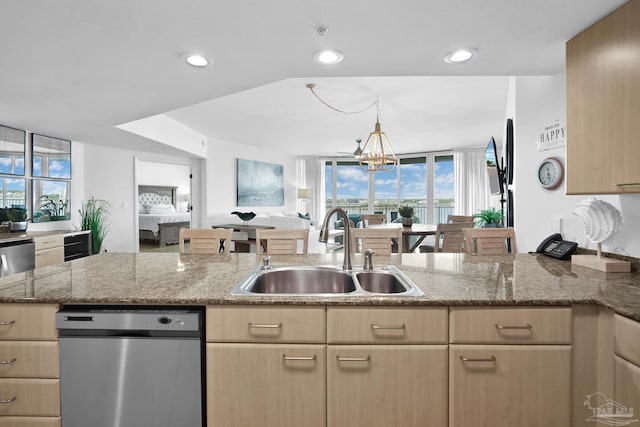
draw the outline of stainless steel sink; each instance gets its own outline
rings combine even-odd
[[[326,268],[284,268],[282,269],[271,269],[262,271],[249,285],[246,289],[251,293],[278,294],[314,294],[337,293],[347,293],[355,291],[356,287],[352,275],[342,270]]]
[[[407,288],[397,276],[389,272],[369,271],[362,271],[355,274],[360,286],[364,291],[376,293],[399,293],[406,292]]]
[[[240,283],[232,290],[231,295],[271,295],[294,296],[368,296],[382,295],[405,296],[420,296],[425,294],[394,266],[380,266],[372,270],[365,271],[360,268],[350,271],[333,266],[275,266],[268,269],[257,267]]]

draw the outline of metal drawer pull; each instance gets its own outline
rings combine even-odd
[[[496,361],[496,357],[492,354],[490,358],[469,358],[461,355],[460,357],[461,361],[466,362],[494,362]]]
[[[10,321],[0,321],[0,326],[10,326],[16,323],[15,319]]]
[[[529,324],[517,326],[511,326],[495,324],[495,326],[496,328],[501,330],[512,329],[525,329],[529,330],[532,329],[532,325]]]
[[[625,186],[631,186],[640,185],[640,182],[633,182],[629,183],[617,183],[614,185],[620,187]]]
[[[375,330],[379,330],[384,329],[393,330],[406,329],[406,327],[404,323],[400,324],[402,325],[381,325],[371,324],[371,328]]]
[[[14,358],[10,360],[0,360],[0,365],[6,365],[15,363],[17,360],[18,359]]]
[[[262,328],[273,329],[277,329],[282,327],[282,323],[276,324],[254,324],[250,322],[248,324],[249,329],[250,328]]]
[[[312,361],[316,360],[316,355],[310,356],[288,356],[284,353],[282,357],[284,361]]]
[[[0,404],[5,404],[14,402],[17,398],[15,395],[14,397],[13,397],[9,399],[0,400]]]
[[[369,354],[365,357],[342,357],[338,355],[336,357],[337,361],[342,362],[369,362],[371,358]]]

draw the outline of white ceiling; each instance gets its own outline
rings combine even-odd
[[[376,121],[373,109],[357,115],[344,115],[331,110],[317,101],[304,85],[309,82],[318,83],[317,92],[328,102],[344,110],[358,110],[380,96],[380,122],[398,153],[481,145],[492,135],[501,138],[504,124],[508,77],[514,75],[553,75],[563,70],[565,41],[625,2],[621,0],[488,0],[482,1],[388,0],[243,0],[232,2],[205,0],[176,1],[172,0],[30,0],[5,2],[1,5],[0,46],[0,124],[76,141],[143,150],[177,152],[161,144],[117,129],[117,125],[163,113],[210,137],[264,147],[294,155],[331,155],[339,151],[353,151],[357,137],[365,139]],[[324,47],[339,49],[346,55],[343,62],[331,68],[314,63],[312,53]],[[457,47],[473,47],[478,55],[468,63],[449,66],[441,58]],[[213,66],[202,69],[191,68],[179,59],[185,52],[200,52],[214,60]],[[322,23],[330,29],[324,38],[319,38],[314,28]]]

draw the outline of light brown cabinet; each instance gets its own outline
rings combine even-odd
[[[640,408],[640,323],[617,314],[614,317],[614,347],[615,351],[614,360],[614,391],[613,400],[615,401],[613,409],[619,413],[624,410],[632,411],[628,417],[617,417],[621,420],[634,420],[639,418],[637,412]]]
[[[447,427],[447,352],[447,307],[388,308],[328,307],[327,312],[327,422],[328,427],[356,426],[371,427],[403,426],[408,427]]]
[[[290,306],[228,307],[208,307],[207,312],[207,406],[209,427],[244,426],[277,427],[326,427],[326,382],[325,307],[300,308]]]
[[[33,238],[33,242],[35,243],[35,269],[62,263],[64,260],[64,235],[60,234],[58,235],[54,235],[38,237]]]
[[[60,405],[58,340],[55,325],[55,313],[58,309],[58,305],[48,304],[1,304],[0,309],[0,425],[21,426],[60,426]]]
[[[449,427],[461,427],[544,426],[548,425],[569,426],[571,421],[571,308],[517,308],[452,307],[450,311],[450,342],[449,355]]]
[[[640,169],[637,165],[637,160],[640,156],[640,144],[638,140],[640,131],[640,64],[636,50],[640,42],[640,0],[631,0],[620,8],[577,35],[566,43],[567,112],[566,187],[567,194],[611,194],[640,193]]]

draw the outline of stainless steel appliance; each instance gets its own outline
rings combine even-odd
[[[60,338],[60,367],[62,426],[67,427],[175,427],[179,426],[198,427],[205,425],[205,412],[203,402],[204,385],[203,350],[203,311],[199,309],[161,309],[117,307],[79,307],[65,307],[56,314],[56,323]]]
[[[0,245],[0,277],[27,271],[35,269],[35,243],[17,243]]]

